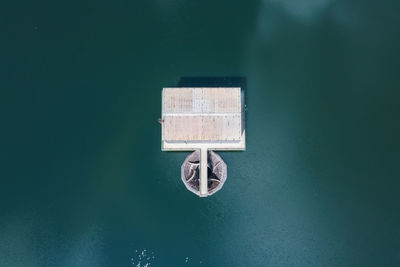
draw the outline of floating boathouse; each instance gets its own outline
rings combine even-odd
[[[185,160],[181,168],[181,178],[188,190],[202,197],[211,195],[221,189],[227,177],[227,166],[220,156],[213,151],[222,150],[245,150],[244,105],[244,95],[241,88],[216,87],[206,88],[163,88],[162,92],[161,137],[161,150],[166,151],[194,151]]]

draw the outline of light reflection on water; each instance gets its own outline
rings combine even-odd
[[[142,250],[135,250],[135,256],[131,258],[131,264],[135,266],[136,267],[141,267],[160,266],[164,266],[163,264],[163,260],[162,258],[158,259],[153,251],[149,252],[146,248]],[[203,264],[203,260],[196,260],[192,257],[186,256],[182,261],[178,259],[176,260],[175,265],[181,265],[183,261],[185,266],[194,266],[201,265]]]
[[[155,258],[154,252],[150,252],[146,250],[148,249],[144,249],[140,251],[136,250],[135,251],[136,256],[131,258],[132,265],[133,265],[136,267],[149,267],[154,261],[155,263],[156,256]]]

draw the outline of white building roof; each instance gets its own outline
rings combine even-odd
[[[207,146],[208,149],[217,150],[245,150],[244,116],[242,88],[222,88],[163,88],[162,95],[162,150],[192,150]]]

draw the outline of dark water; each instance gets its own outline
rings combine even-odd
[[[396,1],[274,0],[250,1],[124,1],[7,1],[0,6],[0,266],[139,266],[149,263],[155,266],[400,266],[400,181],[399,152],[400,26],[399,5]],[[187,154],[160,152],[160,126],[157,121],[161,111],[161,87],[177,85],[181,77],[199,77],[204,76],[245,76],[247,83],[247,152],[221,152],[228,165],[228,179],[223,189],[212,197],[202,200],[186,190],[180,179],[180,166]]]

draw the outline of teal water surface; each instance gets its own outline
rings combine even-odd
[[[0,12],[0,266],[348,266],[400,266],[399,104],[400,66],[399,4],[395,1],[344,0],[170,1],[22,1],[2,2]],[[177,85],[182,77],[246,77],[247,150],[243,152],[226,152],[220,153],[228,165],[228,179],[221,191],[211,197],[201,199],[186,190],[180,179],[180,166],[188,153],[160,152],[160,136],[161,88]]]

